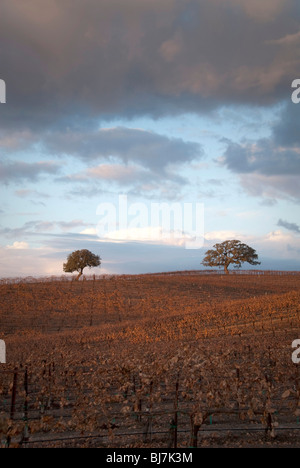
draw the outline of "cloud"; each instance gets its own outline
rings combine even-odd
[[[101,242],[113,241],[114,242],[142,242],[150,244],[166,245],[181,246],[185,246],[187,242],[191,242],[194,240],[192,235],[183,232],[179,230],[168,230],[164,229],[160,226],[145,226],[143,227],[129,227],[126,229],[119,229],[108,233],[101,237]],[[82,232],[82,234],[94,233],[94,231],[87,230]]]
[[[80,234],[89,236],[93,236],[96,237],[97,235],[97,229],[95,228],[88,228],[84,229],[84,230],[80,232]]]
[[[285,233],[278,229],[262,235],[244,234],[240,232],[232,231],[216,231],[206,233],[205,238],[207,248],[211,248],[212,245],[230,239],[238,239],[255,249],[258,253],[259,259],[262,262],[260,268],[265,269],[281,270],[279,269],[299,270],[296,258],[299,254],[300,250],[300,238],[295,236],[291,233]]]
[[[284,234],[281,230],[277,230],[269,233],[265,236],[265,240],[269,241],[267,242],[277,243],[288,242],[291,238],[289,234]]]
[[[69,221],[68,222],[64,221],[56,222],[55,224],[60,227],[63,231],[68,232],[74,229],[80,228],[84,226],[88,226],[90,225],[86,223],[79,219],[75,220]]]
[[[113,158],[126,164],[130,163],[134,163],[155,171],[165,170],[170,165],[180,164],[198,158],[202,155],[202,147],[197,143],[183,140],[179,138],[171,138],[151,132],[139,129],[134,129],[123,127],[117,127],[115,128],[105,128],[96,131],[57,133],[50,135],[45,139],[44,144],[47,150],[57,155],[61,155],[65,154],[77,157],[86,162],[94,161],[103,159],[110,160]]]
[[[279,229],[269,232],[261,237],[254,239],[254,242],[257,247],[256,249],[260,256],[266,257],[274,259],[272,269],[281,270],[281,259],[290,260],[290,267],[283,269],[298,270],[297,261],[299,265],[300,239],[291,232],[284,233]]]
[[[218,160],[219,164],[225,167],[234,173],[238,174],[242,186],[250,195],[257,196],[267,199],[270,203],[274,204],[277,199],[288,199],[298,203],[300,199],[300,181],[299,177],[300,173],[300,125],[299,112],[300,108],[290,102],[285,105],[279,113],[279,118],[271,127],[271,133],[269,137],[256,140],[247,140],[239,143],[226,139],[221,140],[225,143],[226,148],[223,154]]]
[[[299,203],[300,199],[300,181],[299,176],[295,175],[283,176],[278,175],[276,176],[270,176],[253,173],[255,174],[243,174],[239,175],[241,184],[245,191],[252,196],[262,198],[262,203],[266,203],[267,206],[274,206],[279,199],[288,200],[294,203]]]
[[[0,277],[3,278],[13,277],[14,278],[30,276],[35,276],[59,275],[63,274],[62,269],[63,257],[60,253],[61,260],[60,258],[52,258],[51,256],[55,250],[44,246],[42,251],[40,248],[28,248],[30,247],[23,248],[19,247],[15,248],[2,248],[0,245]]]
[[[151,172],[139,167],[122,165],[117,163],[115,164],[102,164],[78,173],[72,174],[68,176],[57,179],[57,181],[74,183],[78,182],[82,183],[86,183],[90,185],[93,180],[111,183],[115,182],[121,185],[130,185],[137,182],[137,181],[153,179],[154,176]]]
[[[29,247],[28,243],[24,242],[15,241],[12,245],[8,245],[5,247],[9,250],[27,250]]]
[[[272,22],[277,16],[281,14],[284,9],[288,7],[288,2],[285,0],[264,0],[262,3],[261,0],[253,0],[250,2],[243,0],[229,0],[229,4],[230,3],[244,9],[245,12],[251,17],[252,17],[258,21],[267,22]]]
[[[285,105],[275,123],[265,118],[265,107],[278,110],[284,101],[291,101],[291,81],[299,75],[299,29],[300,13],[298,0],[191,0],[182,2],[175,0],[47,0],[41,9],[39,0],[1,0],[0,33],[0,52],[1,74],[7,85],[7,104],[0,109],[0,183],[5,184],[19,183],[15,196],[26,198],[25,202],[43,203],[43,188],[35,183],[48,179],[69,181],[63,186],[52,186],[66,191],[65,196],[100,196],[125,188],[127,193],[140,197],[158,197],[172,199],[180,197],[185,189],[199,197],[208,193],[195,172],[205,170],[207,174],[203,181],[223,198],[236,190],[235,177],[249,195],[261,197],[260,203],[274,204],[278,198],[299,201],[300,106]],[[59,233],[65,240],[65,251],[84,241],[83,235],[75,241],[68,231],[92,232],[92,226],[80,220],[61,216],[62,221],[54,221],[48,217],[0,229],[6,243],[46,239],[56,241]],[[203,137],[211,153],[215,151],[216,125],[222,133],[233,127],[226,117],[231,111],[236,119],[245,116],[241,122],[252,125],[257,108],[261,113],[257,123],[258,135],[266,135],[266,128],[272,126],[269,138],[227,142],[221,165],[235,176],[228,178],[220,168],[194,166],[203,156],[202,146],[197,143],[180,139],[175,131],[188,135],[196,134],[197,142]],[[167,116],[177,118],[188,113],[189,117],[178,123],[161,120],[151,124],[156,129],[161,122],[160,132],[169,131],[177,138],[166,137],[157,133],[130,127],[130,119],[144,117],[138,123]],[[192,122],[195,113],[199,115],[222,116],[224,120],[210,120],[211,128],[187,128],[187,121]],[[207,233],[220,239],[236,233],[228,232]],[[240,121],[230,138],[245,130]],[[5,210],[7,216],[14,200],[6,200]],[[45,158],[45,163],[30,163],[32,156],[37,160]],[[6,254],[21,254],[19,249],[9,249]],[[194,170],[195,177],[188,181],[184,177]],[[226,180],[217,192],[218,181]],[[250,119],[247,110],[253,108]],[[289,241],[292,248],[299,248]]]
[[[205,237],[205,240],[211,242],[211,241],[218,242],[223,242],[227,240],[234,239],[239,239],[245,236],[242,236],[235,231],[225,230],[221,231],[211,231],[206,233],[204,237]]]
[[[2,128],[0,131],[0,148],[4,153],[16,152],[24,149],[25,148],[29,147],[34,144],[35,140],[35,136],[33,132],[27,129],[19,130],[15,130],[11,129],[9,133],[5,132]]]
[[[297,32],[293,34],[288,34],[285,36],[278,39],[275,39],[268,42],[271,44],[279,45],[283,46],[287,46],[290,47],[291,45],[298,44],[299,46],[300,40],[300,31]]]
[[[30,248],[26,250],[0,248],[0,277],[13,277],[31,275],[35,276],[40,275],[62,275],[62,266],[69,253],[77,249],[87,248],[97,254],[101,255],[102,261],[101,269],[94,272],[99,274],[110,273],[140,273],[165,271],[192,270],[201,269],[200,264],[206,248],[199,251],[185,249],[183,245],[161,245],[157,243],[137,242],[133,241],[119,242],[112,241],[100,242],[93,230],[82,234],[75,234],[65,233],[43,238],[41,248]],[[237,238],[245,242],[256,250],[262,263],[260,268],[265,269],[289,270],[298,269],[299,264],[300,240],[290,233],[284,234],[280,231],[270,232],[260,237],[256,237],[252,235],[244,236],[232,231],[217,231],[208,233],[210,239],[205,242],[212,246],[215,240],[220,242],[229,238]],[[21,271],[19,265],[23,266]]]
[[[295,223],[290,223],[281,219],[280,219],[277,224],[278,226],[283,227],[288,230],[293,232],[297,234],[300,234],[300,226]]]
[[[296,150],[300,148],[300,109],[299,105],[295,105],[290,101],[284,105],[280,113],[278,121],[273,125],[272,132],[272,139],[274,142],[274,144],[280,147],[287,147],[292,148]]]
[[[160,47],[159,52],[164,59],[168,62],[172,62],[177,59],[178,55],[181,54],[184,46],[182,33],[177,32],[173,38],[166,41],[162,43]]]
[[[42,12],[38,0],[26,0],[26,8],[19,0],[1,0],[0,52],[1,72],[7,84],[8,104],[0,117],[1,128],[13,128],[16,133],[25,130],[34,132],[41,129],[76,128],[83,124],[88,128],[100,118],[123,117],[176,115],[188,112],[202,113],[229,103],[266,104],[277,102],[287,96],[286,84],[298,73],[298,28],[300,14],[297,0],[230,0],[226,2],[219,0],[191,0],[186,2],[149,0],[114,0],[87,0],[83,3],[79,0],[48,0]],[[12,141],[5,146],[18,146],[18,141]],[[18,137],[24,140],[32,138],[30,134]],[[283,45],[289,42],[288,54]]]
[[[92,225],[81,220],[63,221],[47,221],[37,220],[35,221],[30,221],[26,222],[23,226],[18,228],[14,228],[0,227],[0,235],[1,235],[7,238],[15,238],[27,236],[36,236],[43,235],[56,232],[67,232],[69,233],[73,230],[77,230],[84,227],[89,227]]]
[[[188,184],[188,180],[181,174],[186,165],[203,157],[203,150],[201,144],[177,138],[172,138],[152,132],[139,129],[134,129],[123,127],[116,128],[108,128],[90,132],[73,132],[59,135],[54,135],[45,142],[48,150],[57,155],[72,155],[89,166],[85,170],[57,178],[56,181],[60,182],[81,185],[81,189],[73,189],[71,194],[81,193],[98,194],[100,181],[102,190],[109,185],[114,184],[137,194],[143,192],[156,196],[161,196],[164,192],[172,190],[178,195],[182,186]],[[101,164],[91,166],[91,164],[103,160]]]
[[[56,164],[51,161],[47,162],[28,163],[19,161],[12,162],[0,162],[0,181],[5,184],[23,182],[25,181],[30,182],[35,182],[41,178],[41,176],[50,175],[54,175],[58,174],[60,170],[60,166]]]
[[[34,197],[46,199],[50,198],[50,195],[34,190],[28,189],[20,189],[22,190],[17,190],[13,193],[16,193],[14,194],[21,198],[28,197]]]
[[[12,238],[25,237],[35,235],[38,233],[42,233],[49,232],[54,230],[55,224],[51,222],[43,221],[28,221],[21,227],[16,228],[4,227],[0,227],[0,235],[1,235],[7,238]]]
[[[182,245],[160,245],[156,243],[148,244],[144,242],[102,242],[84,235],[73,237],[68,234],[47,239],[42,248],[23,250],[9,250],[0,247],[0,278],[13,277],[59,275],[63,274],[62,267],[69,253],[75,250],[86,248],[101,256],[102,260],[101,268],[92,270],[91,274],[114,274],[156,272],[170,270],[190,270],[199,268],[200,258],[196,256],[193,250],[186,250]],[[88,269],[85,274],[89,274]]]
[[[0,116],[0,148],[4,154],[20,151],[42,149],[51,154],[51,158],[69,155],[90,166],[88,170],[61,177],[60,181],[81,182],[81,187],[73,189],[69,195],[94,193],[104,189],[96,182],[108,180],[109,174],[116,184],[129,186],[129,181],[136,181],[132,188],[137,194],[145,188],[147,193],[163,194],[162,181],[173,184],[167,193],[173,193],[187,182],[179,173],[179,165],[200,159],[204,152],[198,143],[168,137],[144,130],[124,127],[100,128],[107,120],[148,116],[155,118],[192,113],[203,114],[225,106],[248,105],[268,106],[290,97],[291,78],[298,75],[298,43],[300,11],[296,0],[255,0],[251,2],[244,0],[192,0],[187,2],[148,0],[109,1],[86,0],[84,8],[80,0],[49,0],[42,12],[36,0],[28,0],[25,8],[18,0],[3,0],[1,5],[0,50],[1,72],[7,84],[8,102]],[[299,141],[299,120],[295,105],[278,125],[271,142],[262,141],[234,148],[231,143],[230,153],[225,154],[225,166],[239,174],[253,174],[252,186],[260,184],[260,176],[267,176],[271,192],[274,188],[268,171],[273,170],[273,175],[292,173],[299,156],[292,142]],[[47,162],[38,164],[16,163],[0,163],[0,178],[4,183],[29,181],[34,182],[44,175],[60,173],[59,165]],[[284,194],[286,184],[284,180],[279,192]],[[236,37],[242,38],[237,44]]]
[[[167,199],[180,197],[181,190],[182,186],[188,184],[188,180],[182,176],[175,173],[171,170],[166,170],[166,173],[154,172],[136,165],[132,166],[117,164],[104,164],[90,168],[84,171],[55,179],[59,182],[73,184],[81,184],[81,189],[71,189],[70,195],[79,196],[95,197],[103,192],[99,188],[100,181],[102,189],[114,187],[119,190],[121,188],[131,195],[139,197],[142,195],[148,198],[162,197]]]
[[[86,175],[88,178],[92,178],[109,181],[125,182],[130,184],[138,178],[144,177],[146,180],[149,175],[146,171],[140,170],[136,167],[123,166],[118,164],[104,164],[98,166],[94,168],[91,168],[86,171]]]
[[[262,139],[255,142],[248,142],[244,144],[240,144],[228,141],[227,148],[221,161],[229,170],[241,174],[253,173],[270,176],[300,175],[300,149],[296,148],[284,148],[276,146],[270,139]]]
[[[28,198],[30,198],[30,201],[33,205],[46,207],[46,203],[42,201],[50,198],[50,195],[47,194],[36,190],[26,189],[19,189],[21,190],[17,190],[14,192],[16,196],[23,199]]]

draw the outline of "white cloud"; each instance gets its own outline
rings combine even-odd
[[[223,231],[212,231],[208,233],[205,234],[205,240],[212,241],[218,241],[222,242],[231,239],[238,239],[242,236],[234,231],[226,230]]]
[[[94,228],[88,228],[84,229],[84,230],[80,232],[80,234],[85,235],[96,236],[97,234],[97,230]]]
[[[15,242],[14,244],[5,248],[0,248],[0,278],[17,277],[55,275],[63,275],[62,265],[63,263],[63,258],[53,258],[50,256],[57,253],[53,249],[45,248],[30,248],[26,242]]]
[[[153,243],[163,245],[184,246],[186,242],[190,242],[194,240],[192,235],[186,234],[181,231],[175,230],[168,230],[164,229],[160,226],[155,227],[151,226],[146,226],[144,227],[130,227],[126,229],[122,229],[109,232],[103,236],[102,240],[121,242],[135,241],[138,242]]]
[[[20,242],[17,241],[12,244],[13,245],[8,245],[7,244],[6,249],[11,250],[27,250],[29,247],[28,243],[24,242]]]
[[[290,234],[283,233],[281,230],[277,230],[269,233],[265,237],[267,241],[274,242],[288,242],[292,240],[293,238],[294,237]]]

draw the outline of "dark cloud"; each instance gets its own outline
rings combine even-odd
[[[291,104],[291,83],[299,74],[300,44],[299,22],[300,14],[298,0],[191,0],[183,2],[176,0],[47,0],[41,9],[40,0],[1,0],[0,33],[0,78],[6,81],[8,103],[0,107],[0,146],[3,154],[42,147],[55,156],[72,155],[89,164],[90,172],[72,174],[65,180],[81,182],[82,186],[72,192],[87,192],[88,179],[96,184],[89,191],[104,190],[95,183],[107,180],[104,165],[117,164],[124,166],[110,178],[120,185],[134,179],[136,183],[131,189],[136,192],[151,192],[154,184],[171,183],[168,193],[187,182],[179,173],[181,164],[202,157],[201,147],[195,143],[166,137],[141,130],[122,127],[98,130],[105,120],[149,116],[156,118],[191,113],[203,114],[225,106],[266,106],[289,101],[273,128],[271,138],[240,144],[228,141],[222,164],[239,176],[247,192],[275,203],[276,198],[299,200],[299,107]],[[27,181],[34,182],[44,175],[59,174],[59,166],[51,163],[30,164],[1,162],[0,179],[3,183]],[[101,164],[102,168],[99,172],[96,163]]]
[[[11,183],[12,182],[16,183],[25,181],[32,182],[36,182],[41,176],[50,175],[57,175],[60,170],[60,166],[52,162],[46,162],[28,163],[20,161],[16,161],[14,162],[0,162],[0,181],[5,184]]]
[[[291,231],[297,234],[300,234],[300,226],[295,223],[291,223],[284,221],[281,219],[280,219],[277,224],[278,226],[283,227],[286,229]]]
[[[79,172],[57,178],[56,181],[81,186],[80,192],[84,195],[92,192],[94,197],[99,193],[99,189],[125,189],[131,193],[139,194],[143,193],[147,197],[165,197],[170,198],[171,192],[176,198],[182,187],[188,185],[188,180],[180,173],[187,163],[200,159],[203,155],[202,146],[196,143],[176,138],[170,138],[150,131],[120,127],[88,132],[72,132],[52,135],[45,140],[45,146],[52,155],[71,155],[81,160],[89,167]],[[72,190],[71,195],[75,195],[76,190]]]
[[[266,199],[262,199],[260,203],[262,207],[263,206],[268,207],[272,207],[276,205],[277,204],[277,200],[273,198],[264,198]]]
[[[219,160],[220,163],[234,173],[239,174],[242,185],[251,195],[267,198],[273,204],[277,198],[285,198],[299,202],[300,196],[300,106],[296,105],[291,102],[287,102],[279,113],[279,118],[271,127],[271,132],[270,137],[256,140],[246,141],[238,143],[225,139],[221,140],[226,146],[223,156]]]
[[[102,129],[96,131],[57,133],[45,138],[44,143],[47,150],[53,154],[58,155],[71,155],[79,158],[86,162],[100,160],[109,160],[116,159],[124,163],[134,163],[146,168],[150,169],[155,172],[164,170],[169,166],[191,161],[202,156],[202,147],[197,143],[191,142],[187,142],[179,138],[171,138],[144,130],[121,127]]]
[[[202,112],[230,103],[269,104],[287,97],[291,79],[297,77],[299,50],[299,13],[298,0],[227,0],[190,0],[183,2],[176,0],[129,0],[125,2],[120,0],[47,0],[41,9],[40,0],[1,0],[0,51],[1,74],[7,85],[7,103],[0,116],[1,127],[28,128],[34,129],[90,126],[95,119],[119,116],[130,117],[141,115],[161,116],[186,112]]]
[[[223,164],[230,170],[241,174],[250,173],[255,173],[263,175],[272,176],[300,175],[300,154],[298,149],[290,148],[282,148],[274,145],[273,140],[263,139],[256,142],[249,142],[244,144],[244,145],[228,141],[227,148],[224,154]]]
[[[282,147],[290,147],[295,148],[300,147],[300,105],[293,104],[292,102],[287,102],[283,108],[280,114],[280,118],[276,124],[274,125],[272,133],[275,144]]]
[[[40,137],[43,141],[41,144],[45,152],[56,158],[62,158],[69,156],[80,159],[89,168],[79,172],[58,177],[56,181],[63,182],[91,184],[96,181],[106,183],[114,182],[120,186],[145,183],[154,183],[162,179],[182,186],[188,182],[178,173],[178,169],[184,164],[203,157],[203,150],[200,144],[178,138],[172,138],[145,130],[122,127],[98,129],[97,130],[44,132]],[[54,174],[59,172],[59,166],[52,163],[33,164],[19,163],[2,164],[2,171],[0,166],[0,178],[7,180],[36,180],[38,174],[43,171]],[[20,148],[16,144],[16,137],[14,133],[8,137],[0,139],[0,147],[6,155],[12,147],[16,151]],[[36,147],[31,138],[23,138],[24,148],[34,154]],[[23,196],[27,196],[34,193],[27,190]]]

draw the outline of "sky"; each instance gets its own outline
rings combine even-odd
[[[200,269],[205,252],[217,243],[236,238],[257,250],[262,269],[285,270],[300,270],[300,105],[292,96],[297,90],[294,80],[300,79],[300,3],[296,0],[0,0],[0,79],[5,85],[5,103],[2,95],[0,109],[0,277],[63,275],[63,263],[73,250],[88,249],[102,258],[102,267],[92,272],[98,274],[125,274]]]

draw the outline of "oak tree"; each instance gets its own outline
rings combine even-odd
[[[225,274],[229,274],[228,267],[232,264],[236,267],[241,267],[242,263],[246,262],[252,265],[259,265],[258,256],[255,250],[247,245],[238,240],[229,240],[222,243],[214,245],[213,249],[207,251],[204,259],[201,263],[205,266],[213,267],[220,266],[224,267]]]
[[[101,260],[99,256],[94,254],[88,250],[84,249],[85,250],[79,250],[75,251],[68,256],[67,261],[63,266],[64,272],[68,273],[72,273],[76,271],[79,273],[76,279],[77,281],[82,276],[83,270],[87,267],[91,268],[100,266]]]

